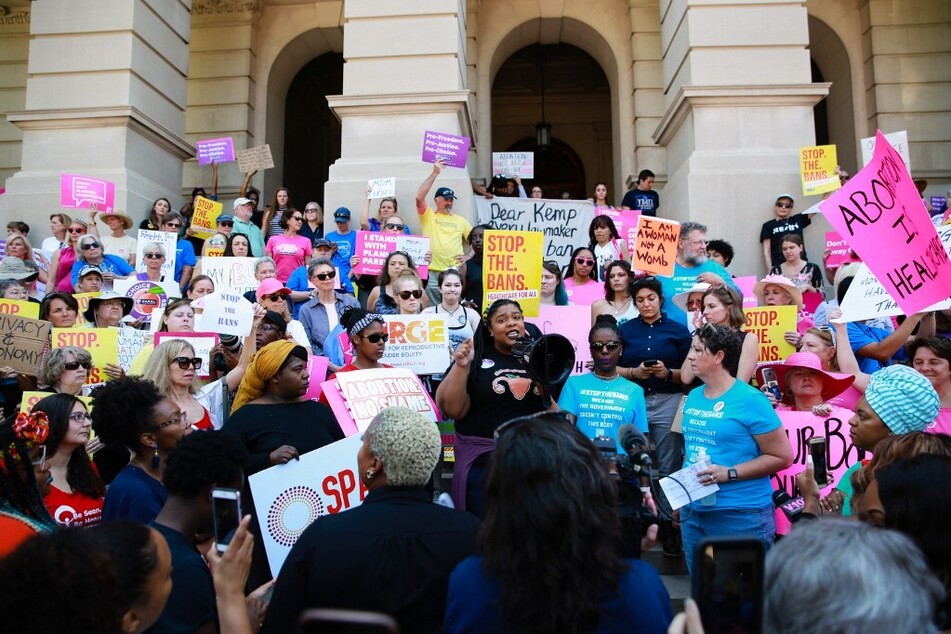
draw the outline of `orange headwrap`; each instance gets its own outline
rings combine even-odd
[[[275,376],[289,355],[299,345],[291,340],[280,340],[268,344],[255,353],[249,364],[240,384],[231,409],[232,414],[244,405],[260,397],[264,392],[266,382]]]

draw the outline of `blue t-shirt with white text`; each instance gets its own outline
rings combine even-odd
[[[682,266],[679,262],[675,262],[674,272],[671,277],[657,277],[661,284],[664,296],[663,311],[671,318],[687,326],[688,319],[687,314],[673,302],[673,297],[679,293],[686,292],[697,283],[697,278],[701,273],[710,272],[721,277],[727,283],[736,286],[727,270],[713,260],[706,260],[703,264],[690,268]]]
[[[630,423],[646,434],[648,429],[644,391],[639,385],[621,377],[608,381],[598,378],[592,373],[570,376],[562,390],[558,403],[560,408],[577,416],[577,428],[588,437],[593,439],[599,436],[609,437],[615,440],[616,446],[618,429],[622,424]]]

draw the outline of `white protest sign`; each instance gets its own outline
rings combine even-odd
[[[400,368],[409,369],[420,375],[444,373],[450,364],[450,353],[446,314],[420,314],[418,315],[383,315],[389,336],[381,362]]]
[[[390,197],[394,197],[396,189],[396,180],[394,176],[387,178],[372,179],[368,181],[368,199],[372,199]]]
[[[146,280],[137,280],[134,276],[123,279],[116,279],[114,283],[114,291],[133,300],[133,307],[130,314],[134,319],[140,319],[146,323],[150,323],[153,313],[157,314],[173,299],[182,297],[179,285],[173,281],[166,281],[154,282]]]
[[[254,310],[252,304],[235,289],[224,289],[205,296],[204,310],[196,324],[196,330],[221,334],[231,334],[244,338],[250,333],[253,325]]]
[[[493,174],[511,177],[518,176],[521,178],[534,178],[534,152],[492,152]]]
[[[170,281],[174,278],[178,238],[177,234],[170,232],[138,229],[136,264],[136,272],[145,272],[147,267],[145,255],[147,247],[153,248],[157,244],[163,246],[166,256],[165,261],[161,268],[163,276]],[[150,253],[156,252],[149,249]]]
[[[210,277],[214,284],[214,289],[232,288],[243,294],[250,290],[256,290],[259,283],[254,274],[256,258],[246,257],[216,257],[202,259],[202,273]]]
[[[273,168],[274,164],[269,144],[265,144],[260,146],[239,150],[235,153],[239,164],[239,171],[245,174],[250,171],[260,171]]]
[[[360,505],[367,494],[357,474],[357,454],[362,443],[362,435],[356,434],[301,456],[296,460],[261,471],[248,478],[265,548],[272,575],[277,577],[291,549],[306,528],[321,516],[338,513]]]
[[[910,155],[907,131],[899,131],[883,135],[899,154],[904,162],[910,174],[911,170]],[[862,154],[863,166],[867,165],[874,155],[876,136],[863,138],[860,143]]]
[[[131,365],[136,356],[145,345],[153,336],[151,332],[129,328],[120,328],[118,337],[119,357],[119,364],[126,373],[130,372]]]
[[[180,339],[185,341],[192,347],[196,358],[202,359],[202,365],[195,373],[196,377],[201,378],[209,378],[210,374],[211,356],[211,349],[220,342],[218,335],[214,333],[184,332],[163,332],[154,333],[154,341],[156,348],[163,342],[172,339]]]
[[[479,223],[484,224],[490,223],[498,230],[541,231],[545,236],[544,253],[540,254],[543,260],[556,260],[561,267],[566,266],[574,248],[589,245],[588,228],[594,216],[594,205],[586,201],[511,198],[497,197],[490,199],[476,196],[474,200]]]

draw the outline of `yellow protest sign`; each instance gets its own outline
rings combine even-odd
[[[537,316],[540,304],[541,271],[544,236],[541,232],[531,231],[503,231],[489,230],[485,232],[483,260],[483,310],[499,299],[512,299],[519,303],[525,316]]]
[[[759,354],[758,359],[759,363],[782,361],[796,351],[794,346],[785,341],[784,336],[786,332],[795,332],[797,328],[798,310],[796,306],[762,306],[764,307],[745,308],[746,324],[745,331],[755,333],[759,340]]]
[[[0,314],[6,314],[35,319],[39,319],[39,310],[40,304],[24,300],[0,299]]]
[[[223,204],[200,196],[195,199],[192,219],[190,225],[197,237],[206,238],[211,237],[216,231],[217,218],[223,211]]]
[[[632,268],[664,276],[673,276],[677,247],[680,235],[680,222],[649,216],[641,215],[638,219],[635,247],[632,255]]]
[[[20,405],[20,411],[27,412],[31,412],[33,407],[42,399],[54,395],[50,392],[38,391],[28,391],[23,393]],[[86,396],[77,396],[83,401],[87,408],[87,411],[91,413],[93,408],[93,398]]]
[[[805,196],[820,194],[836,190],[841,187],[841,183],[835,171],[837,164],[836,145],[825,145],[800,148],[800,172],[803,192]]]
[[[89,292],[85,293],[75,293],[73,296],[79,305],[79,309],[76,322],[74,327],[81,327],[85,324],[88,323],[83,315],[89,306],[89,302],[92,298],[100,296],[100,292]]]
[[[110,380],[103,370],[106,364],[119,364],[119,328],[84,328],[78,329],[52,328],[52,348],[59,348],[67,346],[75,346],[86,349],[92,357],[93,365],[87,383],[93,384]]]

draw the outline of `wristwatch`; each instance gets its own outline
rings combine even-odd
[[[729,468],[728,471],[728,475],[729,481],[733,482],[738,480],[738,476],[737,471],[735,468]]]

